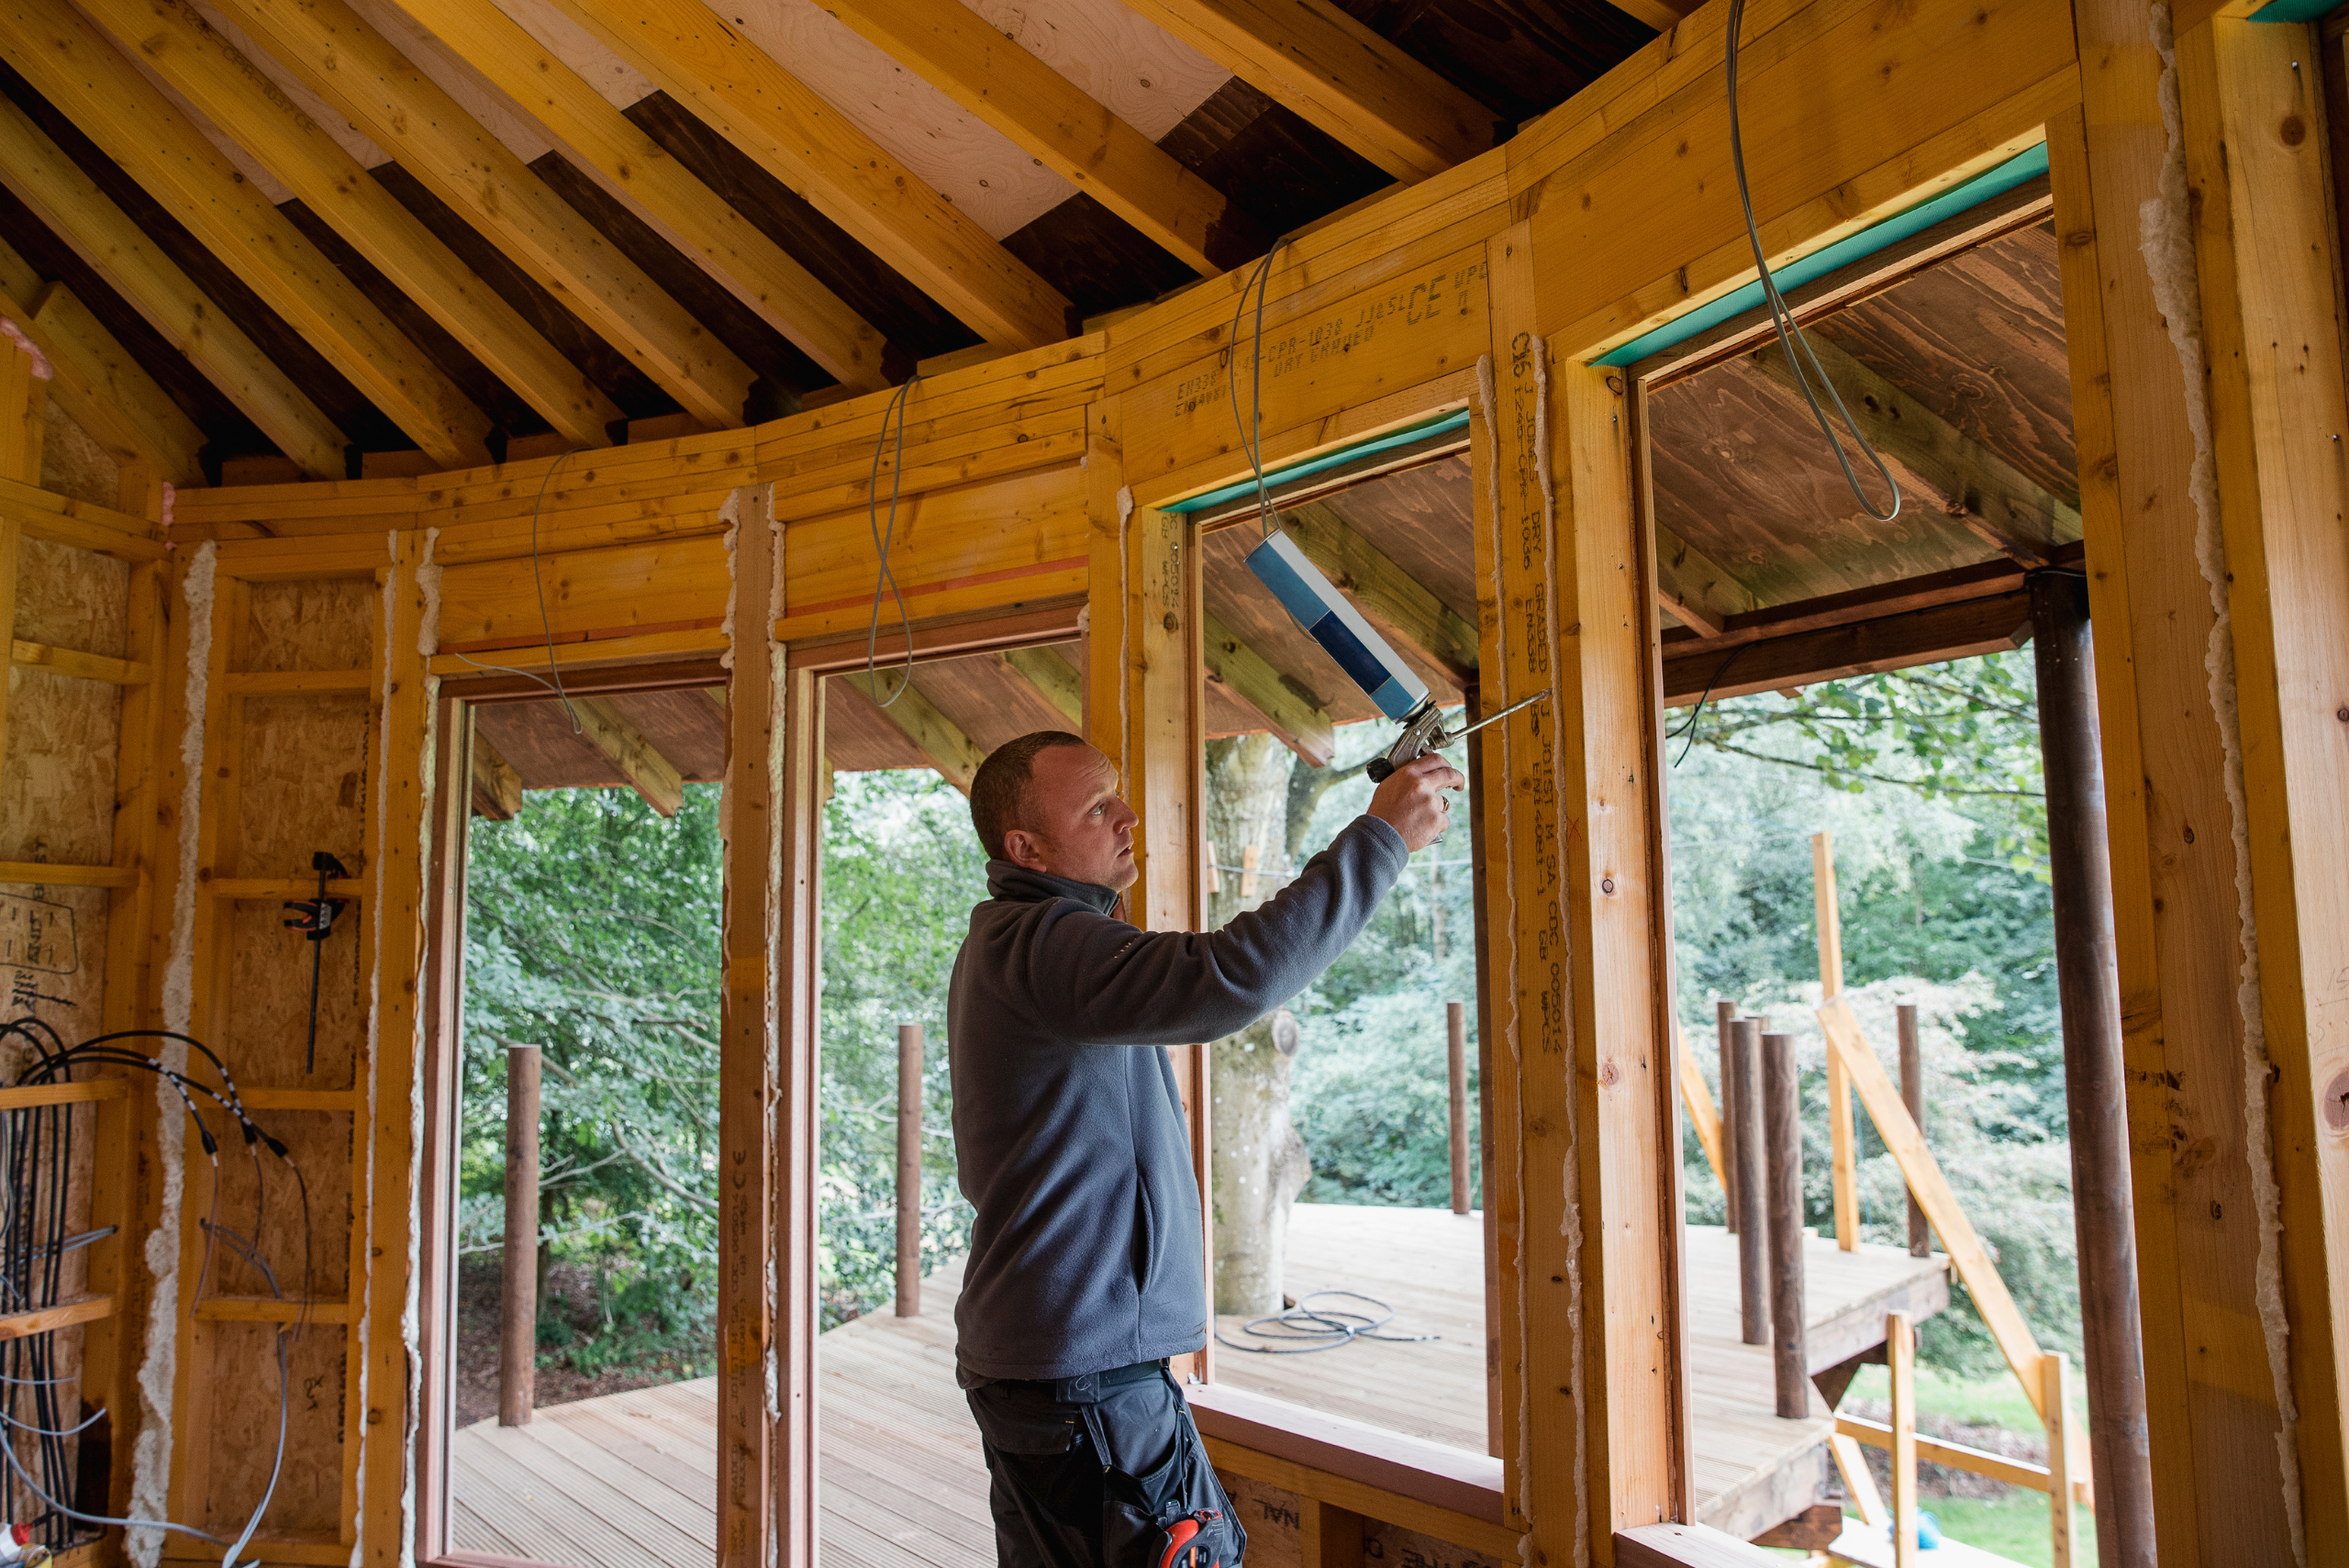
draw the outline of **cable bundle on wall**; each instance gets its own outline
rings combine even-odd
[[[15,1086],[68,1084],[77,1069],[106,1065],[154,1074],[178,1097],[213,1168],[211,1213],[200,1222],[205,1242],[193,1300],[202,1300],[220,1247],[255,1270],[274,1299],[296,1303],[295,1318],[275,1333],[279,1407],[277,1451],[269,1478],[240,1533],[231,1541],[197,1528],[165,1520],[111,1517],[79,1506],[74,1440],[108,1419],[105,1408],[68,1420],[62,1390],[78,1387],[79,1376],[61,1373],[55,1329],[0,1341],[0,1461],[5,1461],[8,1515],[48,1551],[61,1550],[87,1534],[79,1526],[145,1527],[187,1535],[224,1547],[223,1568],[236,1568],[273,1500],[283,1470],[291,1409],[290,1350],[308,1324],[313,1300],[313,1237],[306,1177],[284,1143],[252,1120],[219,1056],[191,1036],[161,1030],[120,1030],[70,1046],[50,1025],[29,1017],[0,1023],[0,1041],[15,1042],[27,1060]],[[112,1227],[69,1235],[73,1105],[12,1107],[0,1118],[0,1315],[26,1314],[61,1305],[67,1255],[115,1233]],[[265,1258],[262,1242],[270,1220],[265,1153],[292,1175],[301,1233],[302,1277],[293,1296]],[[239,1142],[255,1173],[254,1213],[250,1235],[222,1224],[221,1141],[200,1105],[234,1125],[231,1159]],[[217,1089],[134,1047],[133,1041],[183,1043],[207,1060],[219,1079]],[[26,1436],[34,1439],[30,1461],[18,1450]]]

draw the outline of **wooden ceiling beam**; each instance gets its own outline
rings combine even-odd
[[[1495,146],[1496,117],[1490,109],[1328,0],[1125,0],[1130,8],[1221,65],[1398,180],[1413,183]]]
[[[540,180],[510,150],[343,1],[216,0],[221,11],[340,113],[674,398],[690,417],[714,430],[740,426],[755,372]]]
[[[581,736],[607,756],[629,785],[655,812],[666,818],[674,817],[684,802],[682,774],[607,698],[581,695],[570,698],[581,726]]]
[[[987,753],[910,683],[899,691],[902,672],[884,670],[877,676],[860,670],[843,673],[836,677],[861,694],[929,760],[933,768],[967,795],[975,773]],[[880,706],[883,696],[896,694],[886,706]]]
[[[1660,522],[1653,525],[1657,570],[1657,595],[1660,603],[1684,623],[1709,635],[1718,636],[1726,629],[1730,617],[1758,608],[1756,597],[1720,566]]]
[[[490,420],[358,287],[329,263],[254,184],[95,27],[63,0],[0,0],[0,56],[93,141],[434,461],[452,469],[487,463]]]
[[[1195,271],[1206,276],[1219,273],[1262,251],[1264,242],[1253,224],[1229,210],[1226,197],[1041,60],[957,0],[824,0],[828,11]]]
[[[698,0],[556,0],[567,15],[929,296],[989,340],[1031,349],[1060,341],[1071,334],[1070,302],[961,212],[902,166],[860,128]]]
[[[344,476],[346,437],[290,380],[17,106],[0,97],[0,181],[178,350],[305,473],[314,478],[339,479]]]
[[[2076,498],[2059,497],[2019,472],[2002,457],[1957,428],[1815,329],[1805,337],[1861,431],[1882,455],[1903,465],[1936,492],[1939,509],[1958,519],[1994,548],[2026,565],[2044,564],[2053,545],[2080,539],[2082,527]],[[1771,343],[1742,361],[1770,383],[1801,395],[1782,348]],[[1854,462],[1866,482],[1867,468],[1855,452]]]
[[[1230,694],[1263,717],[1273,733],[1297,755],[1313,767],[1327,767],[1335,751],[1335,727],[1318,696],[1301,682],[1285,673],[1231,633],[1214,615],[1206,613],[1202,625],[1204,656],[1209,678],[1222,684]]]
[[[685,168],[664,149],[491,0],[395,0],[406,14],[540,123],[609,190],[629,204],[736,298],[845,386],[863,393],[886,385],[881,368],[884,336],[765,233]]]
[[[201,432],[61,283],[45,284],[30,301],[19,301],[12,289],[0,289],[0,316],[35,345],[53,367],[50,391],[59,406],[119,464],[144,463],[157,478],[183,486],[204,483],[197,454],[206,441]]]
[[[2032,625],[2028,591],[2015,590],[1846,624],[1813,628],[1722,647],[1699,641],[1666,642],[1662,662],[1664,706],[1681,706],[1700,700],[1709,690],[1713,700],[2011,650],[2027,641]]]
[[[462,346],[573,445],[608,445],[607,426],[624,415],[607,395],[434,236],[348,152],[184,0],[91,0],[83,9],[125,50],[135,50],[173,90],[229,135]]]
[[[1010,671],[1024,679],[1064,717],[1072,732],[1083,734],[1083,681],[1074,664],[1059,650],[1050,647],[1029,647],[1006,651],[1000,657]]]
[[[498,821],[511,820],[520,812],[523,785],[518,773],[497,751],[488,740],[476,729],[470,740],[471,815]]]
[[[1305,502],[1279,513],[1286,529],[1302,552],[1341,589],[1352,594],[1361,607],[1453,676],[1455,684],[1465,685],[1474,682],[1479,645],[1475,624],[1439,600],[1431,591],[1323,502]]]

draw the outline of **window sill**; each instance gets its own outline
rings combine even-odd
[[[1514,1559],[1520,1537],[1505,1524],[1501,1461],[1222,1385],[1192,1385],[1186,1390],[1211,1454],[1221,1468],[1457,1545]]]

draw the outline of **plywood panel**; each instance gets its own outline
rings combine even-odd
[[[254,584],[250,589],[250,646],[243,668],[256,671],[354,670],[369,667],[379,607],[377,589],[365,579],[340,578]]]
[[[223,958],[228,982],[222,999],[223,1034],[214,1044],[228,1062],[240,1088],[278,1087],[347,1089],[356,1086],[355,1071],[367,1032],[367,999],[362,951],[368,926],[363,904],[349,903],[323,944],[314,944],[282,923],[290,915],[278,901],[237,900],[224,908]],[[317,1027],[315,1067],[307,1067],[314,951],[317,975]],[[340,1225],[340,1209],[326,1218]]]
[[[224,1118],[206,1109],[206,1118],[222,1142],[217,1223],[250,1245],[275,1277],[277,1289],[236,1246],[225,1242],[214,1250],[198,1299],[274,1297],[280,1290],[290,1302],[302,1296],[306,1264],[301,1188],[284,1163],[263,1150],[261,1156],[262,1184],[257,1197],[254,1161],[224,1129]],[[254,1120],[287,1146],[290,1158],[300,1170],[308,1192],[308,1273],[313,1299],[340,1302],[350,1287],[350,1257],[342,1244],[351,1215],[353,1115],[347,1111],[255,1110]],[[212,1213],[209,1183],[191,1182],[190,1218]],[[234,1374],[239,1381],[254,1381],[268,1368],[273,1406],[273,1364],[258,1358]],[[212,1325],[206,1332],[218,1332],[230,1325]]]
[[[198,1519],[206,1529],[230,1540],[242,1529],[266,1485],[276,1448],[280,1408],[274,1328],[266,1324],[226,1323],[206,1326],[203,1373],[210,1387],[211,1421],[201,1438],[213,1453],[212,1483]],[[345,1418],[344,1345],[348,1331],[338,1326],[314,1326],[295,1340],[289,1352],[291,1398],[287,1413],[287,1462],[272,1501],[260,1551],[273,1539],[334,1537],[341,1501]]]
[[[322,850],[336,855],[355,875],[363,864],[364,826],[373,755],[371,741],[376,717],[371,697],[357,694],[245,697],[239,795],[240,828],[233,841],[235,876],[313,878],[312,854]],[[316,634],[322,642],[335,635],[323,629]]]

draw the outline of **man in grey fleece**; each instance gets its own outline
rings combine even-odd
[[[1134,878],[1133,813],[1118,795],[1115,766],[1078,737],[1051,730],[997,748],[976,773],[970,794],[974,825],[989,857],[989,899],[975,907],[950,983],[948,1022],[960,1184],[977,1212],[957,1316],[959,1375],[983,1437],[1002,1568],[1238,1568],[1246,1540],[1209,1465],[1166,1359],[1203,1348],[1208,1328],[1199,1195],[1168,1044],[1208,1042],[1241,1029],[1302,991],[1353,941],[1415,850],[1440,838],[1460,773],[1433,755],[1402,767],[1381,784],[1369,806],[1274,899],[1213,932],[1141,932],[1112,913]]]

